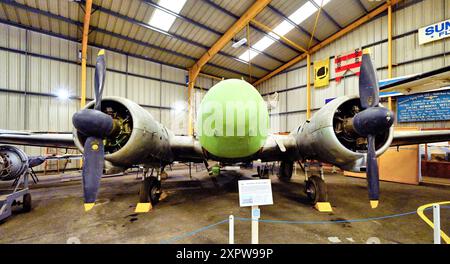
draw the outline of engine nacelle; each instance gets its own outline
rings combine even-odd
[[[293,132],[300,154],[303,158],[320,160],[340,167],[346,170],[358,172],[365,171],[366,163],[366,139],[355,133],[352,127],[352,119],[355,114],[362,110],[358,96],[342,96],[333,100],[316,112],[310,120],[306,122]],[[389,147],[393,139],[393,126],[388,131],[377,136],[375,141],[376,149],[376,155],[378,156],[385,152]]]
[[[0,181],[6,181],[13,180],[19,177],[25,173],[28,169],[28,156],[20,149],[16,147],[10,146],[0,146]]]
[[[103,140],[105,148],[105,160],[113,164],[114,166],[126,168],[136,164],[148,165],[152,165],[171,162],[173,158],[169,144],[169,140],[172,136],[168,130],[153,118],[151,114],[133,101],[120,97],[104,97],[102,101],[102,111],[112,117],[114,122],[113,131],[110,136]],[[75,145],[83,152],[86,136],[75,129],[73,132]],[[85,107],[93,109],[95,102],[91,102]]]

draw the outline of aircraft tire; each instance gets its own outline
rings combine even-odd
[[[28,193],[23,196],[23,202],[22,206],[23,212],[30,212],[32,208],[32,205],[31,194]]]
[[[305,191],[308,197],[308,198],[312,204],[316,204],[318,202],[327,202],[328,200],[327,186],[326,185],[322,178],[318,177],[320,176],[313,176],[309,177],[308,181],[306,181],[305,187]]]
[[[257,169],[258,177],[261,179],[269,179],[269,168],[266,166],[258,166]]]
[[[293,162],[287,161],[281,161],[281,163],[279,169],[278,176],[279,180],[284,182],[288,182],[291,180],[293,172]]]
[[[149,177],[145,178],[141,185],[140,191],[139,194],[139,201],[142,203],[147,203],[150,201],[152,205],[156,205],[159,201],[159,200],[161,193],[161,182],[156,179],[158,178],[154,177]]]

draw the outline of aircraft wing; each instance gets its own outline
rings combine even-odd
[[[391,145],[392,146],[410,145],[417,144],[428,143],[441,142],[450,141],[450,130],[426,130],[424,131],[395,131],[393,141]]]
[[[266,140],[264,145],[254,158],[255,159],[260,159],[264,162],[286,160],[295,160],[299,159],[295,139],[292,135],[269,135]],[[174,161],[181,161],[202,162],[206,159],[199,141],[193,137],[189,136],[173,136],[170,141],[171,150],[174,156]]]
[[[203,162],[205,159],[202,148],[199,141],[194,138],[195,137],[189,136],[177,136],[179,135],[170,137],[170,147],[172,152],[174,156],[174,161],[193,162]]]
[[[298,156],[299,154],[294,136],[290,135],[279,135],[273,134],[269,135],[264,145],[261,150],[258,154],[257,158],[264,162],[286,160],[298,160],[299,158]]]
[[[438,89],[443,87],[450,86],[450,65],[445,67],[441,68],[431,71],[425,73],[417,74],[410,76],[397,78],[390,80],[380,82],[380,92],[399,92],[404,94],[408,94],[420,92],[429,91],[434,89]]]
[[[6,130],[0,130],[0,144],[24,145],[31,146],[48,147],[71,148],[76,148],[74,142],[73,137],[71,133],[37,133],[20,131]]]
[[[292,135],[270,135],[267,139],[265,144],[259,153],[257,158],[262,160],[264,162],[286,160],[296,161],[300,159],[295,139]],[[391,146],[397,146],[430,143],[450,141],[450,129],[448,130],[435,130],[413,131],[395,131],[393,141]]]

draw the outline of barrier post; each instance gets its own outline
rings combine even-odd
[[[258,206],[252,206],[252,212],[251,219],[252,217],[251,224],[251,243],[254,244],[259,244],[259,225],[260,211]]]
[[[234,217],[235,216],[231,215],[229,217],[229,244],[234,244]]]
[[[433,207],[433,214],[434,232],[434,244],[441,244],[441,237],[440,233],[441,229],[440,226],[440,205],[438,204],[434,204]]]

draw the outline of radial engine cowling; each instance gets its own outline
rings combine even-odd
[[[363,111],[358,96],[342,96],[333,100],[316,112],[310,120],[306,122],[293,132],[301,157],[307,159],[317,159],[340,167],[346,170],[358,172],[365,171],[366,167],[366,159],[367,139],[357,134],[353,127],[353,118],[357,112]],[[393,126],[385,132],[377,135],[375,142],[376,148],[376,155],[378,156],[385,152],[389,147],[393,139]]]
[[[155,120],[151,114],[133,101],[120,97],[104,97],[101,104],[103,112],[109,115],[113,118],[113,129],[109,136],[103,139],[105,150],[105,160],[118,167],[128,168],[130,166],[139,164],[146,165],[159,164],[172,161],[172,154],[170,150],[169,139],[172,135],[161,124]],[[82,151],[87,137],[75,129],[73,133],[76,146]],[[85,107],[92,109],[95,102],[91,102]]]
[[[20,149],[16,147],[10,146],[0,146],[0,181],[6,181],[13,180],[21,176],[27,171],[28,167],[28,156]]]

